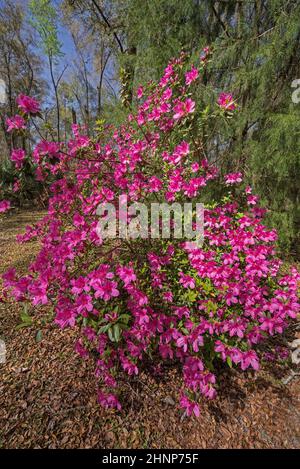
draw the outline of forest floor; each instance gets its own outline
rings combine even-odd
[[[139,376],[124,383],[122,390],[123,411],[106,410],[97,405],[96,394],[97,385],[91,364],[82,360],[73,352],[76,330],[61,330],[47,319],[47,308],[37,308],[34,313],[33,326],[16,328],[20,321],[21,305],[11,302],[0,303],[0,338],[5,340],[7,350],[6,363],[0,365],[0,447],[5,448],[198,448],[300,448],[300,383],[297,375],[286,384],[282,378],[289,376],[291,370],[287,367],[263,369],[255,375],[251,372],[244,373],[233,370],[221,372],[218,396],[213,402],[203,402],[200,418],[182,418],[182,413],[176,405],[176,393],[180,383],[180,376],[175,368],[166,368],[162,376],[158,377],[145,370]],[[21,245],[15,242],[15,234],[23,231],[26,225],[38,220],[43,212],[25,210],[6,216],[0,227],[0,274],[13,264],[20,272],[24,272],[38,250],[37,242]]]

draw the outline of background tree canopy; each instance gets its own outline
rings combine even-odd
[[[30,142],[38,133],[47,138],[66,140],[71,130],[71,122],[84,123],[91,134],[96,130],[92,124],[95,119],[100,128],[104,120],[117,123],[135,102],[134,91],[138,85],[158,78],[170,58],[176,56],[183,50],[192,56],[199,53],[203,47],[209,46],[211,52],[208,66],[199,86],[199,99],[205,111],[221,91],[232,92],[238,106],[238,116],[229,124],[212,122],[194,129],[196,135],[212,136],[204,150],[208,158],[217,161],[222,173],[235,170],[242,171],[269,210],[268,221],[279,231],[281,251],[300,259],[300,196],[299,121],[300,104],[292,101],[292,82],[300,77],[300,6],[298,0],[228,0],[224,1],[202,0],[61,0],[36,0],[28,3],[13,1],[1,1],[0,28],[0,78],[5,81],[7,89],[7,102],[1,106],[1,138],[3,166],[7,167],[8,155],[14,143],[3,134],[5,116],[12,114],[16,95],[22,91],[42,98],[47,115],[38,128],[32,127],[28,141],[22,143],[30,151]]]

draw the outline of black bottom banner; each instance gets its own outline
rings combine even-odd
[[[296,450],[279,450],[275,449],[257,450],[253,449],[237,450],[220,450],[216,449],[206,450],[199,450],[195,449],[185,450],[176,449],[172,450],[168,449],[138,449],[134,450],[128,449],[123,450],[117,449],[106,450],[104,449],[55,450],[47,449],[42,450],[38,449],[18,450],[2,449],[0,452],[2,467],[7,467],[3,465],[4,461],[8,463],[20,462],[22,466],[27,463],[33,465],[37,464],[41,467],[42,464],[70,463],[77,464],[102,467],[113,466],[119,466],[137,468],[146,465],[150,466],[155,464],[166,465],[185,465],[207,469],[207,465],[215,462],[220,464],[229,463],[233,466],[236,464],[245,463],[251,464],[258,462],[262,463],[281,462],[286,465],[289,459],[294,460],[298,459],[300,453]]]

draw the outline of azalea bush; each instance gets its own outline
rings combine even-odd
[[[16,140],[22,143],[22,148],[13,148],[9,161],[4,160],[0,166],[0,200],[6,200],[0,206],[0,213],[6,212],[11,205],[21,205],[26,201],[42,201],[42,196],[45,191],[45,184],[36,176],[35,171],[36,170],[34,162],[26,153],[26,149],[29,134],[28,129],[30,117],[35,117],[40,115],[40,107],[38,102],[33,98],[23,95],[19,95],[17,99],[17,105],[20,113],[12,117],[7,118],[6,122],[8,133],[14,133]]]
[[[102,406],[121,408],[117,389],[121,374],[138,375],[146,357],[157,367],[163,362],[174,362],[182,371],[182,388],[178,390],[180,406],[189,414],[199,415],[199,404],[202,397],[214,399],[217,389],[217,371],[221,365],[258,371],[261,359],[257,346],[275,334],[281,334],[299,312],[298,291],[300,276],[294,267],[286,274],[280,274],[281,261],[275,255],[276,232],[263,224],[264,210],[258,206],[258,198],[244,182],[242,173],[232,173],[220,178],[218,165],[206,157],[204,140],[198,137],[198,130],[210,119],[238,118],[237,106],[231,94],[226,92],[216,97],[214,106],[204,108],[195,97],[210,52],[208,47],[192,65],[185,55],[169,63],[159,83],[138,88],[136,95],[137,105],[118,129],[106,124],[90,138],[78,124],[73,126],[74,137],[66,144],[44,141],[38,143],[32,154],[38,180],[53,178],[48,214],[37,224],[18,237],[21,243],[37,237],[41,243],[41,250],[30,266],[28,274],[20,278],[13,268],[4,274],[4,283],[15,299],[35,306],[52,305],[55,317],[54,322],[61,328],[76,327],[79,334],[75,349],[85,359],[93,360],[99,381],[98,398]],[[97,209],[100,203],[111,202],[118,209],[118,200],[126,196],[129,202],[142,202],[148,206],[153,202],[205,202],[203,246],[195,246],[183,239],[142,238],[108,239],[99,234]],[[28,117],[40,111],[35,100],[27,97],[20,116],[14,117],[8,124],[18,132]],[[16,148],[13,158],[20,169],[23,163],[23,156]],[[7,202],[1,201],[2,211],[9,209]],[[218,194],[214,200],[212,193]]]
[[[15,163],[10,161],[4,161],[0,166],[0,200],[4,200],[11,206],[16,206],[21,207],[28,203],[36,205],[44,205],[44,199],[46,202],[47,196],[47,190],[44,184],[36,180],[35,169],[31,161],[27,158],[25,165],[20,170],[16,168]]]

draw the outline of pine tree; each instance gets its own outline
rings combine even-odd
[[[293,103],[291,97],[293,91],[291,87],[292,81],[300,77],[300,6],[298,1],[274,0],[251,0],[246,2],[239,0],[217,1],[210,0],[202,1],[189,0],[182,2],[167,0],[148,2],[141,0],[121,0],[113,2],[124,18],[124,35],[136,47],[136,55],[132,57],[133,85],[157,78],[170,57],[178,55],[182,49],[192,54],[208,44],[213,50],[212,60],[203,79],[204,88],[199,89],[199,99],[204,105],[212,105],[211,96],[223,91],[229,91],[233,93],[238,105],[238,113],[229,126],[222,124],[218,130],[218,139],[214,138],[208,146],[208,156],[212,158],[218,157],[221,174],[233,170],[243,171],[268,210],[270,224],[279,230],[281,250],[300,256],[300,197],[299,120],[300,104]],[[198,128],[196,132],[201,133],[204,129]],[[205,133],[213,129],[206,128]]]

